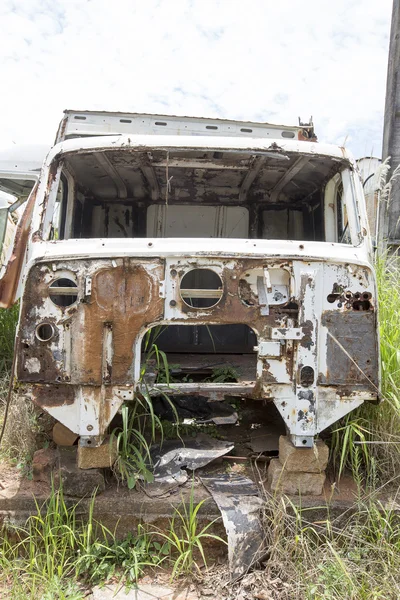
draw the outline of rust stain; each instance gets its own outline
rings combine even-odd
[[[32,399],[35,404],[43,408],[50,407],[56,407],[73,404],[75,400],[75,391],[74,387],[66,384],[65,385],[43,384],[35,384],[32,388]]]
[[[16,292],[26,252],[27,245],[29,237],[31,221],[36,200],[38,184],[36,184],[32,191],[22,216],[18,224],[16,229],[12,252],[9,260],[7,264],[5,273],[3,277],[0,281],[0,308],[8,308],[16,302]]]
[[[318,383],[322,385],[345,386],[363,388],[371,391],[378,386],[378,355],[376,325],[376,314],[372,311],[348,311],[344,312],[332,310],[323,312],[322,323],[347,352],[347,355],[329,335],[327,339],[327,372],[326,376],[320,374]]]

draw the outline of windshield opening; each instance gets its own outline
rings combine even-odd
[[[347,214],[354,202],[345,196],[353,194],[349,186],[343,186],[342,175],[346,170],[347,163],[330,157],[293,153],[271,152],[251,153],[242,151],[166,150],[139,151],[130,148],[67,154],[64,158],[59,190],[52,209],[51,239],[108,238],[219,238],[320,241],[351,243]]]

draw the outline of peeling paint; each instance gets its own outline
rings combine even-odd
[[[16,297],[16,280],[20,275],[21,312],[18,332],[16,378],[27,385],[32,400],[82,437],[84,443],[98,444],[122,402],[132,400],[141,387],[142,344],[145,334],[157,326],[199,327],[246,326],[256,335],[255,350],[246,351],[252,367],[237,383],[183,382],[166,388],[157,383],[151,393],[205,395],[218,400],[228,395],[274,401],[296,445],[312,444],[314,435],[364,401],[377,399],[379,384],[377,300],[369,235],[360,235],[366,224],[364,200],[353,195],[360,192],[353,184],[352,160],[345,150],[309,141],[315,139],[312,127],[299,127],[297,140],[241,139],[234,137],[130,135],[64,140],[68,128],[66,123],[60,128],[60,143],[47,156],[40,181],[29,201],[16,237],[16,244],[0,285],[0,306],[6,306]],[[351,243],[325,242],[322,202],[326,183],[346,172],[342,177],[350,192],[347,208]],[[67,195],[65,239],[59,239],[54,221],[56,198],[62,176],[74,180]],[[193,236],[182,236],[178,205],[190,215],[189,206],[199,207],[197,218],[192,221]],[[211,271],[216,283],[208,287],[191,273]],[[321,229],[313,229],[307,239],[300,237],[320,210]],[[36,328],[47,323],[53,329],[49,339],[39,339]],[[213,238],[205,238],[207,215],[213,213]],[[282,239],[271,239],[282,221],[286,228]],[[96,229],[96,215],[104,215],[101,236]],[[228,222],[239,230],[238,238],[226,231]],[[152,225],[147,208],[156,204]],[[72,172],[84,178],[85,186],[72,178]],[[161,237],[170,230],[181,236]],[[153,225],[156,237],[147,237]],[[72,206],[68,194],[76,194]],[[315,179],[322,189],[316,194]],[[166,171],[174,178],[165,180]]]

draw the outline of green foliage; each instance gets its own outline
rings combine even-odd
[[[149,360],[156,358],[158,372],[164,372],[163,381],[169,385],[170,381],[169,377],[170,369],[165,353],[158,349],[157,345],[150,341],[156,339],[163,329],[158,327],[155,334],[151,330],[146,334],[144,348],[147,353],[146,358],[142,366],[140,380],[142,384],[140,392],[135,394],[134,401],[121,407],[122,427],[112,431],[110,444],[116,439],[117,449],[117,459],[113,467],[113,471],[120,480],[127,483],[128,489],[133,489],[140,478],[148,483],[152,481],[150,446],[156,441],[157,433],[161,436],[160,444],[164,439],[162,422],[154,412],[151,396],[151,391],[144,382],[144,378]],[[179,421],[175,407],[165,392],[160,392],[169,403],[175,415],[175,421]],[[178,434],[178,427],[175,432]]]
[[[396,600],[400,597],[400,520],[395,503],[386,505],[371,499],[364,502],[359,500],[356,510],[343,514],[332,520],[326,507],[326,519],[311,523],[307,517],[307,509],[296,508],[287,498],[268,497],[266,502],[264,527],[266,532],[270,557],[266,565],[266,582],[280,576],[286,588],[285,598],[305,598],[309,600],[365,600],[375,599]]]
[[[173,564],[171,580],[183,574],[188,574],[201,571],[198,562],[200,557],[207,568],[205,552],[203,544],[206,539],[212,539],[227,544],[224,540],[218,536],[209,532],[209,530],[218,519],[216,519],[203,527],[199,525],[198,513],[206,499],[202,500],[196,504],[194,501],[194,491],[192,486],[189,502],[185,503],[183,500],[180,506],[174,508],[174,515],[170,521],[166,533],[158,530],[158,535],[167,542],[167,547],[169,547]]]
[[[366,470],[370,468],[371,458],[368,444],[363,444],[357,445],[356,442],[365,442],[370,436],[369,422],[360,416],[350,413],[341,420],[342,425],[333,429],[331,443],[332,461],[338,480],[342,475],[345,468],[350,468],[353,474],[358,474],[359,458],[358,449],[360,449]]]
[[[167,558],[169,551],[167,544],[160,545],[156,540],[155,542],[140,524],[136,536],[129,532],[125,539],[121,541],[117,540],[115,534],[102,527],[103,539],[95,539],[87,549],[83,551],[76,562],[76,567],[78,574],[83,576],[91,584],[101,583],[110,579],[116,575],[126,583],[134,583],[142,576],[145,568],[159,566]]]
[[[0,309],[0,377],[10,370],[13,358],[13,353],[16,329],[19,315],[19,303],[8,309]]]
[[[400,284],[400,258],[395,256],[378,257],[376,264],[380,334],[381,368],[381,385],[383,402],[378,406],[366,403],[348,415],[334,426],[331,448],[333,462],[340,476],[346,467],[354,472],[354,458],[356,447],[360,448],[365,482],[371,484],[372,480],[385,481],[396,477],[400,468]]]
[[[36,503],[36,514],[29,517],[23,527],[9,526],[0,538],[0,597],[6,598],[41,600],[60,599],[79,600],[84,597],[78,584],[80,580],[90,583],[104,582],[115,575],[129,583],[134,583],[142,574],[145,567],[159,565],[165,560],[170,548],[157,542],[139,525],[136,535],[130,534],[122,541],[117,541],[116,534],[93,519],[94,494],[90,502],[88,515],[84,520],[79,517],[80,503],[67,504],[61,487],[57,492],[53,487],[48,502],[41,506]]]
[[[76,554],[89,543],[93,526],[92,508],[86,525],[78,523],[77,514],[78,504],[67,506],[61,488],[56,492],[53,487],[48,502],[42,506],[36,505],[36,514],[29,517],[23,527],[9,527],[1,541],[0,554],[0,590],[11,586],[10,597],[35,598],[41,593],[43,598],[82,598],[76,587],[72,586],[69,578],[73,576],[75,569],[74,565]]]
[[[239,375],[236,369],[229,365],[218,367],[214,368],[211,377],[207,380],[214,383],[235,383],[238,381]]]
[[[116,438],[117,450],[117,458],[113,468],[114,472],[121,481],[126,482],[129,489],[133,489],[139,478],[143,478],[147,482],[152,482],[153,476],[149,468],[151,465],[151,460],[149,443],[146,439],[144,432],[146,425],[146,418],[150,416],[152,426],[150,439],[154,441],[155,435],[155,428],[156,424],[162,429],[160,420],[154,414],[150,397],[145,396],[141,398],[139,396],[130,408],[126,405],[121,407],[122,424],[122,428],[113,430],[110,443]]]

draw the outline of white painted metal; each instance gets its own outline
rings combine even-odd
[[[267,342],[263,341],[265,342],[260,342],[258,347],[255,347],[255,349],[258,353],[259,357],[268,357],[275,358],[280,357],[281,353],[282,345],[278,342]]]
[[[247,238],[249,220],[247,208],[232,206],[200,206],[153,204],[147,209],[147,237],[156,237],[160,238],[171,237],[188,237],[188,232],[192,237],[205,238]]]
[[[65,111],[65,116],[57,136],[56,143],[72,137],[113,135],[118,134],[174,135],[188,135],[227,136],[242,137],[295,138],[305,129],[301,126],[289,126],[250,122],[167,115],[153,115],[133,113],[121,113],[86,111]]]
[[[273,399],[296,445],[311,446],[314,435],[364,401],[373,398],[373,394],[355,391],[350,397],[340,397],[334,388],[317,386],[317,374],[326,374],[328,333],[321,321],[322,312],[331,308],[326,299],[335,283],[350,291],[365,290],[376,296],[372,265],[372,252],[362,192],[353,160],[344,148],[296,140],[300,129],[225,121],[140,115],[69,112],[58,137],[59,142],[50,152],[43,167],[25,263],[23,284],[32,266],[41,261],[51,262],[58,275],[78,282],[78,296],[90,301],[92,277],[99,269],[118,265],[125,256],[149,261],[145,268],[159,286],[159,296],[165,298],[163,319],[149,325],[185,324],[189,314],[182,309],[180,285],[182,274],[195,267],[211,269],[220,275],[235,266],[235,258],[260,259],[262,265],[243,274],[252,293],[267,314],[269,307],[282,305],[303,294],[298,328],[289,316],[262,338],[257,330],[257,377],[262,375],[266,362],[271,376],[260,391],[264,397]],[[54,217],[61,167],[49,183],[49,173],[54,159],[80,152],[94,152],[113,149],[132,153],[177,150],[199,150],[212,153],[221,151],[251,158],[237,197],[245,199],[256,171],[267,157],[276,156],[273,135],[283,163],[287,152],[299,157],[290,171],[277,180],[273,193],[275,198],[286,181],[318,155],[348,166],[342,176],[348,202],[347,208],[352,245],[339,244],[335,230],[335,206],[326,208],[327,242],[301,241],[303,233],[303,213],[299,211],[286,228],[281,223],[278,234],[267,239],[245,239],[248,228],[248,210],[239,206],[202,206],[197,208],[166,203],[149,205],[147,238],[109,238],[48,240]],[[146,331],[141,331],[135,343],[135,357],[131,366],[135,382],[133,386],[111,386],[109,376],[116,342],[110,324],[104,323],[101,404],[95,386],[77,385],[78,393],[75,403],[49,408],[48,412],[82,437],[85,444],[101,436],[102,411],[111,419],[123,401],[134,399],[134,390],[140,380],[141,343]],[[38,323],[45,318],[58,319],[60,343],[64,352],[57,355],[55,343],[49,345],[66,382],[73,382],[75,376],[71,348],[73,343],[68,318],[60,319],[58,308],[45,297],[40,311],[32,310],[31,318]],[[311,367],[316,375],[313,384],[306,387],[290,374],[283,356],[283,349],[290,350],[297,364]],[[128,196],[125,182],[105,156],[96,160],[115,181],[116,206]],[[75,274],[63,269],[61,264],[69,259],[89,259],[85,280],[79,283]],[[144,166],[152,201],[160,201],[161,193],[152,170],[165,164]],[[218,392],[218,385],[179,384],[179,390],[188,392],[207,389],[211,397]],[[189,219],[197,237],[183,238],[181,222]],[[219,324],[206,310],[198,309],[199,323],[204,316],[208,324]],[[68,197],[67,212],[67,227],[70,232],[73,215],[72,199]],[[326,197],[335,202],[336,180],[327,186]],[[156,260],[163,259],[165,266],[164,282],[159,282],[160,272]],[[226,384],[235,393],[248,389],[249,385]],[[70,136],[102,135],[96,138],[64,139]],[[192,169],[200,166],[191,159],[183,168]],[[265,210],[263,228],[268,232],[268,216]],[[37,369],[37,364],[26,361],[26,369]],[[282,138],[282,132],[293,133],[294,139]],[[171,274],[179,261],[180,276]],[[44,280],[50,285],[52,275],[47,273]],[[309,333],[305,329],[305,323],[312,323]],[[222,291],[213,291],[214,297],[222,295]],[[84,330],[83,316],[79,326]],[[156,125],[164,120],[167,125]]]

